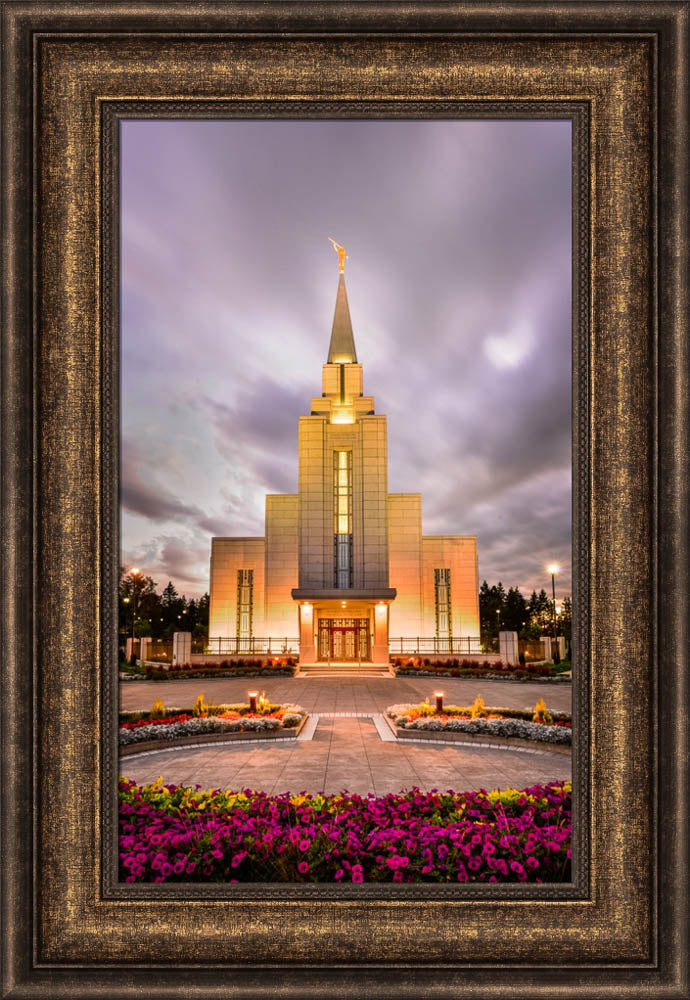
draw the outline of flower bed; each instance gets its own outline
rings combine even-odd
[[[141,787],[123,777],[120,782],[120,879],[131,882],[563,882],[571,879],[571,782],[551,783],[519,790],[429,793],[416,789],[382,797],[353,795],[346,791],[337,795],[267,795],[262,792],[206,791],[161,783]]]
[[[482,700],[478,698],[473,707],[445,706],[441,713],[437,713],[427,702],[419,705],[400,704],[388,706],[386,716],[393,721],[396,728],[407,731],[458,733],[479,736],[526,740],[567,745],[572,744],[571,716],[566,713],[547,713],[542,700],[533,711],[491,707],[485,707]]]
[[[294,676],[297,670],[297,660],[291,656],[253,658],[230,660],[223,660],[219,662],[193,663],[171,666],[159,667],[148,664],[145,668],[145,675],[147,680],[167,680],[197,678],[248,676]]]
[[[481,663],[469,660],[450,659],[443,661],[432,661],[428,658],[394,657],[391,663],[397,676],[423,676],[482,677],[488,679],[513,680],[525,682],[530,681],[565,681],[571,678],[561,677],[561,667],[550,664],[508,664],[485,661]]]
[[[155,740],[173,740],[207,734],[258,733],[274,732],[298,728],[308,712],[300,706],[293,704],[275,705],[259,700],[261,710],[257,713],[251,711],[249,704],[210,706],[203,703],[202,695],[193,708],[177,710],[166,713],[161,703],[159,713],[122,713],[119,728],[119,746]]]

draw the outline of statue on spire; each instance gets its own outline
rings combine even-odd
[[[337,252],[339,261],[339,273],[344,274],[345,268],[345,260],[349,257],[343,246],[339,245],[336,241],[329,237],[329,241],[333,244],[334,250]]]

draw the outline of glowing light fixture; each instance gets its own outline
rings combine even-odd
[[[556,603],[555,592],[555,576],[558,572],[560,568],[558,564],[554,562],[547,565],[547,572],[551,574],[552,590],[552,615],[553,643],[556,650],[554,654],[558,658],[557,643]]]
[[[438,691],[434,693],[436,703],[436,712],[441,713],[443,709],[443,702],[444,692]]]
[[[250,712],[256,713],[257,707],[257,700],[258,692],[254,691],[252,692],[248,692]]]
[[[355,422],[353,407],[350,405],[346,406],[338,406],[333,408],[331,419],[331,424],[350,424]]]

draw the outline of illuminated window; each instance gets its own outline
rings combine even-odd
[[[336,588],[352,588],[352,451],[334,451],[334,584]]]
[[[241,638],[250,638],[252,634],[253,577],[253,570],[239,569],[237,575],[237,636]]]
[[[450,590],[450,568],[434,569],[435,579],[435,600],[436,622],[436,637],[450,637],[452,633]]]

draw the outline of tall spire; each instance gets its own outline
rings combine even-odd
[[[344,276],[344,261],[347,256],[344,248],[329,238],[338,254],[339,264],[339,280],[327,363],[357,363],[357,359]]]

